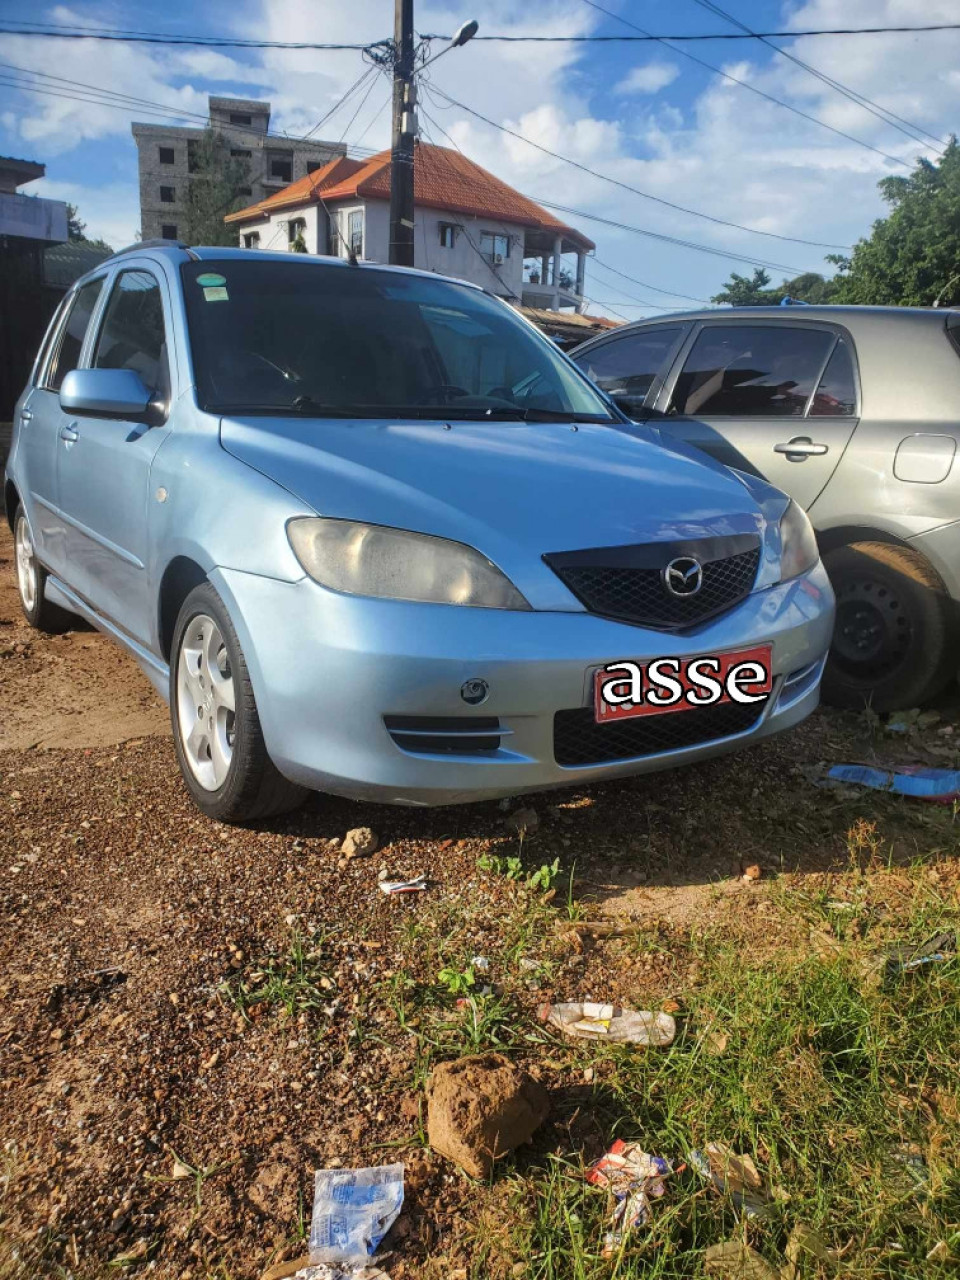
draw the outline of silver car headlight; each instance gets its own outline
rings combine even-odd
[[[780,521],[781,548],[780,571],[780,580],[785,581],[810,571],[819,562],[819,551],[813,527],[805,511],[791,500]]]
[[[338,519],[305,517],[288,521],[287,532],[292,547],[305,572],[320,584],[338,592],[367,596],[498,609],[529,610],[531,606],[503,573],[492,562],[472,547],[450,540],[404,530]]]

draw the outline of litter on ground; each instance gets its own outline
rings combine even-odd
[[[926,965],[943,962],[957,954],[957,934],[951,930],[942,932],[917,945],[900,944],[890,950],[886,963],[886,974],[889,980],[901,974],[915,970]]]
[[[609,1256],[616,1251],[629,1231],[636,1227],[648,1224],[652,1217],[652,1200],[663,1196],[666,1190],[665,1179],[676,1171],[668,1159],[647,1154],[636,1144],[617,1140],[606,1154],[593,1164],[586,1173],[586,1182],[608,1190],[614,1202],[610,1217],[611,1228],[604,1236],[603,1256]]]
[[[632,1010],[611,1004],[591,1002],[561,1002],[543,1005],[539,1011],[541,1020],[557,1028],[567,1035],[577,1038],[663,1047],[672,1043],[676,1033],[675,1019],[668,1014]]]
[[[829,767],[816,779],[819,786],[853,785],[935,803],[950,804],[960,797],[960,771],[938,769],[920,765],[904,765],[891,770],[862,764],[838,764]]]
[[[393,881],[386,879],[378,880],[378,888],[385,894],[389,895],[403,893],[411,893],[425,891],[428,887],[427,877],[422,874],[414,878],[404,881]]]
[[[722,1194],[730,1197],[736,1207],[742,1210],[746,1216],[761,1218],[769,1215],[771,1204],[771,1197],[768,1186],[749,1155],[737,1155],[724,1143],[708,1143],[703,1152],[691,1149],[687,1158],[689,1163]]]
[[[404,1198],[404,1164],[397,1163],[370,1168],[349,1169],[345,1168],[316,1170],[314,1177],[314,1197],[309,1246],[311,1266],[366,1265],[400,1212]]]

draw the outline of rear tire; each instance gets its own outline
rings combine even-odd
[[[247,665],[230,616],[212,585],[204,582],[190,592],[180,611],[175,628],[170,665],[170,708],[175,750],[184,781],[198,807],[209,817],[225,823],[247,822],[290,811],[301,805],[308,791],[284,777],[272,762],[265,745]]]
[[[14,516],[14,556],[19,598],[22,610],[30,626],[39,631],[48,634],[62,634],[79,624],[77,616],[48,601],[45,596],[45,585],[48,574],[37,558],[34,550],[32,533],[22,504],[17,504]]]
[[[823,558],[837,597],[837,616],[832,645],[823,680],[823,699],[839,707],[862,709],[869,704],[876,713],[913,707],[933,697],[944,688],[956,664],[956,625],[950,600],[938,576],[926,560],[913,549],[884,543],[862,542],[838,548]]]

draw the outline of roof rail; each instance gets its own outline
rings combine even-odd
[[[113,255],[115,257],[136,252],[140,250],[165,247],[171,247],[178,248],[189,253],[191,249],[186,243],[178,240],[163,238],[152,238],[135,242],[116,251]]]

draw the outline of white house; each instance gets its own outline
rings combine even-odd
[[[456,151],[418,142],[415,152],[415,267],[472,281],[499,295],[534,308],[583,310],[585,259],[594,242]],[[389,242],[390,152],[385,151],[364,162],[341,156],[267,198],[227,216],[225,222],[237,228],[241,247],[335,255],[387,262]]]

